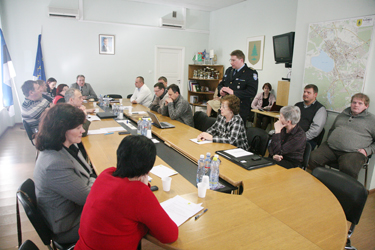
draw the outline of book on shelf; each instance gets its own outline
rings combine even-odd
[[[199,83],[198,83],[194,80],[189,80],[189,85],[188,83],[189,89],[189,91],[198,92],[202,91],[201,90]]]

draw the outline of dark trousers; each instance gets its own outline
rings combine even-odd
[[[334,150],[330,148],[326,141],[320,145],[320,147],[315,150],[311,152],[309,163],[309,169],[314,169],[317,167],[325,167],[325,165],[329,165],[331,163],[337,162],[339,166],[339,170],[357,179],[358,179],[358,174],[365,162],[366,162],[367,158],[366,156],[359,152],[346,152]]]
[[[268,126],[271,121],[271,117],[265,115],[257,114],[256,124],[254,125],[258,128],[262,128],[260,129],[266,130]]]

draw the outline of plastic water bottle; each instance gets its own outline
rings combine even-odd
[[[147,137],[147,120],[142,119],[141,132],[142,135]]]
[[[221,159],[220,161],[219,156],[220,155],[216,154],[213,156],[216,157],[218,162],[219,162],[219,166],[221,163]]]
[[[141,118],[139,118],[137,125],[137,135],[141,135],[142,133],[142,122],[143,122]]]
[[[151,126],[151,121],[148,119],[146,120],[147,124],[147,138],[152,139],[152,132],[151,128],[152,124]]]
[[[202,182],[202,178],[205,172],[205,161],[203,153],[202,155],[201,153],[200,158],[198,161],[197,176],[196,182],[197,180],[197,184],[201,182]]]
[[[99,106],[103,106],[103,97],[100,93],[99,98]]]
[[[217,187],[219,183],[219,166],[220,164],[217,158],[215,157],[214,157],[211,163],[211,169],[209,182],[210,188],[211,190],[215,190]]]
[[[209,152],[206,153],[205,166],[205,171],[204,175],[210,176],[211,158],[210,160],[211,153]]]

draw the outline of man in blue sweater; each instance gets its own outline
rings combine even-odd
[[[339,170],[357,179],[359,172],[366,161],[368,156],[375,152],[375,115],[368,112],[369,103],[370,101],[368,96],[362,93],[358,93],[352,96],[350,107],[345,109],[342,113],[337,116],[328,134],[327,142],[325,142],[316,150],[312,151],[309,163],[309,168],[313,169],[317,167],[322,167],[333,162],[337,162],[339,166]]]

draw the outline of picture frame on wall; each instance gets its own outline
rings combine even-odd
[[[112,55],[116,54],[115,53],[115,36],[113,35],[108,35],[100,34],[99,37],[99,54]]]
[[[246,49],[247,47],[246,61],[247,65],[257,70],[261,70],[263,69],[263,65],[264,45],[264,40],[265,36],[257,36],[259,37],[255,37],[247,38]]]

